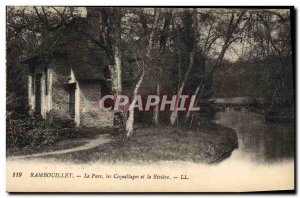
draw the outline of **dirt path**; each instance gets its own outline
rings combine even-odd
[[[8,159],[19,159],[33,157],[38,157],[50,155],[63,154],[75,152],[84,150],[88,150],[101,145],[104,144],[108,143],[112,141],[112,139],[109,134],[100,134],[102,135],[98,135],[95,139],[88,140],[84,145],[75,147],[74,148],[59,150],[48,152],[44,152],[30,155],[16,156],[12,157],[8,157]]]

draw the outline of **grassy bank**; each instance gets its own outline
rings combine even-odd
[[[120,162],[154,162],[162,160],[179,160],[196,162],[211,163],[217,162],[225,158],[231,154],[232,150],[237,147],[237,136],[233,130],[213,124],[209,124],[195,129],[174,128],[176,127],[165,126],[156,128],[151,127],[145,128],[137,128],[132,138],[125,140],[121,138],[116,138],[111,142],[92,149],[65,154],[48,156],[46,158],[50,157],[65,161],[70,161],[78,163],[82,163],[99,161],[115,163]]]

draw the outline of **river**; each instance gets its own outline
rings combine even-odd
[[[242,109],[238,111],[231,108],[226,108],[225,111],[218,112],[216,113],[214,122],[222,126],[234,129],[237,134],[238,140],[238,148],[234,150],[230,157],[223,161],[235,160],[250,161],[257,164],[281,163],[285,161],[293,160],[295,147],[294,142],[295,132],[293,123],[284,124],[280,123],[273,123],[265,121],[264,116],[247,110],[246,108],[242,108]]]

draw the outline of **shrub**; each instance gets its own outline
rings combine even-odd
[[[54,120],[50,123],[38,117],[35,117],[28,115],[23,114],[21,115],[11,113],[7,113],[7,146],[8,148],[15,147],[21,148],[27,146],[32,146],[36,147],[39,146],[52,144],[61,139],[66,138],[73,138],[76,134],[76,130],[75,125],[67,121]]]

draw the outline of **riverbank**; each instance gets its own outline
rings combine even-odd
[[[77,163],[88,163],[97,161],[113,163],[122,162],[132,162],[136,163],[166,161],[187,161],[199,163],[215,163],[227,158],[236,147],[237,149],[238,143],[237,136],[233,130],[210,123],[197,128],[198,129],[188,129],[168,126],[140,128],[136,129],[133,137],[128,140],[116,137],[110,142],[88,150],[84,150],[56,155],[44,156],[40,158],[53,158],[60,161],[69,161]]]

